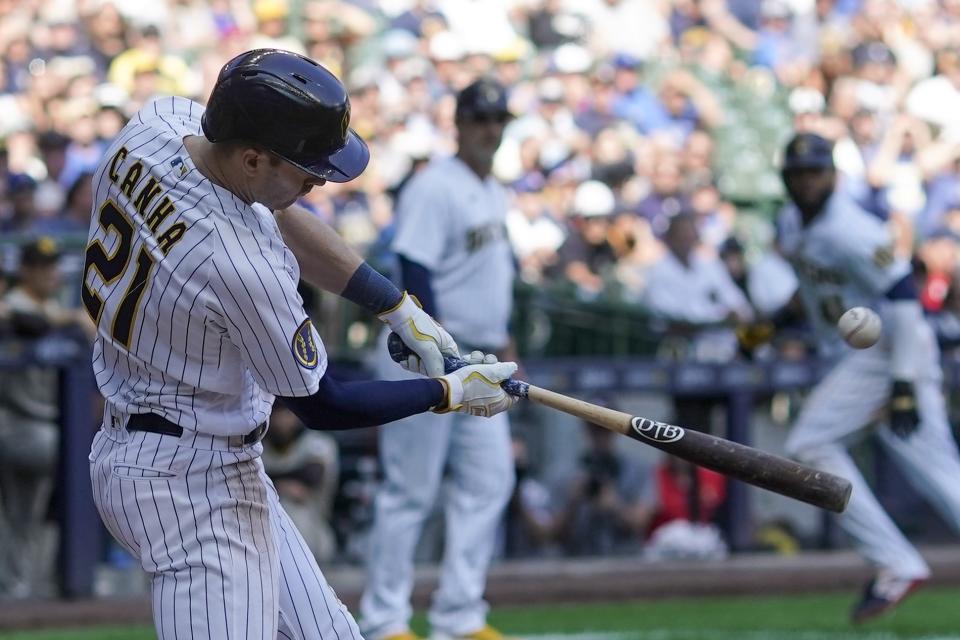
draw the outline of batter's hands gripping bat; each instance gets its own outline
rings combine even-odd
[[[602,427],[619,433],[696,464],[742,481],[840,514],[846,507],[853,487],[847,479],[726,439],[606,408],[534,386],[519,380],[509,379],[500,384],[507,393],[565,412]],[[398,362],[407,358],[411,352],[396,334],[391,333],[388,346],[392,358]],[[445,357],[444,368],[448,372],[466,365],[464,361],[451,357]]]

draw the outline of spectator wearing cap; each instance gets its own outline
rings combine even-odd
[[[7,194],[10,204],[10,209],[8,215],[0,221],[0,233],[25,233],[30,231],[37,220],[37,210],[35,200],[35,196],[37,189],[37,183],[32,177],[26,174],[10,174],[7,181]]]
[[[576,189],[568,215],[568,235],[558,252],[555,272],[576,286],[578,295],[587,299],[594,298],[601,294],[613,276],[617,261],[617,253],[608,235],[617,204],[612,190],[602,182],[591,180],[582,183]]]
[[[10,529],[13,544],[3,544],[0,553],[7,555],[0,561],[0,570],[7,566],[8,572],[0,575],[0,591],[16,597],[52,595],[53,550],[45,522],[56,473],[59,433],[58,373],[46,367],[29,366],[17,370],[0,373],[0,493],[3,497],[2,514]],[[24,339],[38,339],[53,330],[82,327],[87,337],[92,337],[93,325],[81,311],[64,309],[56,300],[62,286],[58,270],[60,250],[50,237],[42,237],[22,248],[17,284],[5,294],[2,300],[12,319],[11,324],[16,335]]]
[[[666,127],[667,119],[662,107],[656,97],[644,83],[642,77],[642,61],[628,54],[621,53],[613,56],[612,61],[614,72],[613,81],[617,96],[614,105],[614,113],[619,117],[631,123],[641,134]]]

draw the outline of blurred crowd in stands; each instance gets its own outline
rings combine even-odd
[[[495,160],[494,173],[511,189],[512,205],[507,224],[524,285],[569,304],[617,304],[651,316],[650,327],[684,337],[679,356],[717,361],[750,353],[769,336],[767,322],[803,330],[790,305],[794,285],[790,269],[776,253],[776,213],[783,201],[777,155],[793,131],[814,131],[834,140],[841,187],[896,229],[896,252],[915,261],[924,302],[947,348],[960,343],[960,0],[150,0],[0,0],[0,328],[17,333],[70,325],[89,335],[89,327],[76,310],[91,203],[90,171],[126,120],[152,96],[173,93],[204,101],[222,64],[237,53],[254,47],[277,47],[309,54],[344,80],[352,98],[352,126],[371,144],[372,164],[358,181],[315,188],[302,203],[330,223],[377,267],[389,271],[393,202],[406,181],[431,158],[454,149],[454,93],[480,74],[493,76],[509,88],[512,119]],[[537,488],[520,482],[526,543],[547,538],[575,550],[586,499],[601,516],[622,503],[614,529],[643,539],[659,517],[647,499],[590,477],[591,461],[584,460],[584,474],[565,505],[540,509]],[[291,503],[337,474],[336,447],[315,433],[296,460],[268,456]],[[11,320],[27,286],[55,261],[55,288],[39,285],[51,303],[46,324]],[[300,428],[270,429],[281,453],[305,436]],[[311,545],[319,555],[331,554],[333,531],[318,529]],[[660,475],[665,492],[689,471],[665,468]],[[802,340],[780,343],[779,355],[806,354]],[[676,503],[673,510],[711,513],[716,508]],[[328,515],[334,500],[331,488],[315,508]],[[306,519],[311,510],[290,508]]]

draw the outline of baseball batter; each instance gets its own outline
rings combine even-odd
[[[509,427],[505,413],[483,422],[471,416],[451,415],[407,418],[400,427],[380,432],[380,449],[384,480],[377,498],[368,567],[368,583],[360,604],[364,633],[370,638],[414,639],[409,629],[414,551],[424,522],[438,498],[445,471],[450,479],[444,488],[445,542],[440,581],[428,615],[433,638],[499,639],[500,633],[486,624],[487,607],[483,595],[497,528],[514,483]],[[505,89],[494,81],[482,79],[459,92],[456,109],[459,149],[455,157],[436,159],[414,177],[400,194],[396,214],[398,222],[393,247],[399,258],[405,287],[419,297],[425,309],[436,315],[459,341],[462,350],[494,352],[507,348],[514,265],[504,226],[508,205],[505,190],[489,172],[509,116]],[[398,369],[384,355],[381,374],[387,376]]]
[[[384,423],[427,410],[496,414],[512,404],[496,383],[513,373],[514,363],[475,364],[448,376],[389,382],[340,382],[326,374],[326,353],[296,291],[302,268],[305,279],[377,312],[423,360],[418,364],[431,375],[442,375],[442,354],[458,352],[450,336],[409,298],[358,258],[331,230],[293,202],[316,185],[352,180],[364,170],[369,156],[366,145],[349,127],[349,101],[340,81],[314,61],[286,51],[263,49],[243,53],[224,66],[205,108],[188,100],[169,96],[149,103],[121,131],[93,176],[95,201],[82,288],[83,303],[98,327],[93,364],[107,410],[90,455],[95,502],[106,527],[152,577],[152,604],[159,638],[274,639],[360,638],[356,623],[331,590],[263,470],[261,442],[274,398],[279,398],[313,429],[340,429]]]
[[[795,136],[786,147],[782,178],[793,205],[785,211],[781,224],[781,247],[797,272],[800,294],[813,325],[821,354],[839,357],[838,363],[811,393],[786,443],[788,452],[796,458],[847,478],[853,483],[852,498],[840,521],[862,555],[878,569],[851,613],[856,623],[888,611],[930,576],[929,567],[884,511],[844,447],[849,437],[869,424],[880,409],[889,409],[889,424],[878,431],[879,440],[913,486],[930,500],[950,525],[960,532],[960,461],[946,416],[938,349],[932,331],[922,316],[909,263],[893,255],[891,234],[884,222],[862,209],[841,190],[835,190],[836,178],[830,141],[810,133]],[[836,328],[836,321],[846,309],[862,305],[878,311],[883,319],[884,335],[874,347],[855,351],[844,345]]]

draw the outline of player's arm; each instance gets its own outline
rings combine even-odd
[[[308,428],[320,430],[341,430],[367,427],[386,423],[430,410],[440,413],[455,411],[488,417],[509,409],[517,399],[504,392],[499,383],[513,375],[517,368],[513,362],[497,362],[495,357],[474,352],[467,359],[471,364],[439,378],[392,381],[339,381],[328,374],[321,377],[318,390],[309,396],[291,397],[278,396],[278,400],[293,412]]]
[[[917,293],[912,270],[885,293],[890,305],[891,371],[893,380],[890,409],[890,428],[901,437],[907,437],[915,431],[919,423],[915,393],[913,384],[918,375],[916,359],[922,351],[917,343],[917,328],[925,321]]]
[[[918,375],[917,358],[925,351],[919,343],[917,327],[925,321],[918,299],[915,282],[910,264],[894,256],[889,231],[879,220],[864,218],[859,234],[848,234],[836,241],[846,243],[845,250],[852,275],[870,290],[886,298],[890,309],[887,332],[890,337],[892,387],[890,409],[890,427],[898,436],[907,437],[914,432],[919,422],[913,385]]]
[[[417,355],[428,375],[435,377],[443,374],[442,355],[460,356],[455,343],[449,334],[408,295],[368,265],[330,226],[302,207],[294,205],[276,213],[276,219],[284,240],[296,257],[304,279],[314,285],[337,294],[369,310],[390,326]]]

